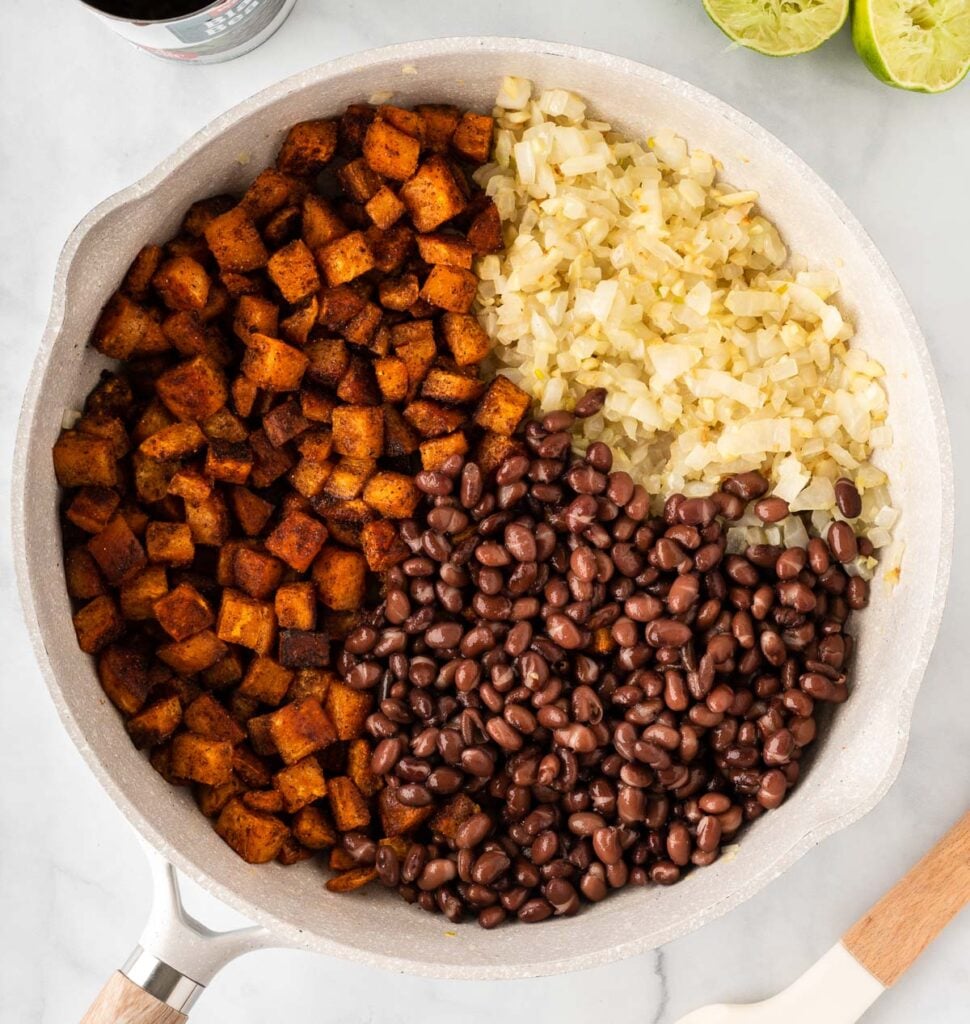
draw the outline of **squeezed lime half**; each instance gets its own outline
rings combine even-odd
[[[723,32],[733,41],[766,55],[775,56],[788,56],[807,52],[816,48],[837,32],[846,21],[849,10],[849,0],[703,0],[706,12]]]
[[[855,48],[871,72],[883,81],[900,88],[930,93],[941,92],[951,88],[962,80],[970,69],[970,1],[960,0],[855,0],[852,29]]]

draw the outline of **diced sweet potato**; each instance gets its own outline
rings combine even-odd
[[[332,453],[332,430],[325,428],[315,428],[301,435],[297,443],[297,448],[303,456],[311,461],[324,462],[328,460]]]
[[[333,446],[335,453],[352,458],[366,459],[379,457],[383,450],[383,413],[380,407],[347,405],[335,408],[333,414]]]
[[[205,269],[198,261],[187,255],[181,255],[165,261],[160,267],[151,282],[164,303],[172,310],[199,311],[205,308],[211,282],[208,274]]]
[[[235,204],[235,199],[229,195],[215,195],[195,202],[189,208],[182,222],[182,232],[194,238],[202,237],[206,225],[217,216],[232,208]]]
[[[321,325],[331,330],[339,329],[362,309],[366,303],[366,296],[357,290],[356,286],[340,285],[332,288],[322,288],[319,297],[319,309],[318,320]]]
[[[397,180],[404,181],[411,177],[416,171],[420,152],[420,141],[395,127],[389,122],[378,117],[369,125],[363,141],[363,156],[369,167],[381,176]]]
[[[310,566],[326,539],[327,533],[324,525],[312,517],[300,512],[295,512],[285,516],[267,539],[266,544],[268,550],[277,556],[288,565],[299,572],[305,572]]]
[[[485,383],[476,376],[471,376],[466,373],[442,367],[430,369],[422,384],[421,393],[423,397],[451,404],[464,404],[478,401],[485,389]]]
[[[214,621],[214,615],[209,604],[196,588],[187,583],[181,583],[156,602],[154,606],[155,616],[164,630],[176,641],[181,641],[209,627]]]
[[[319,289],[320,282],[315,261],[310,250],[302,240],[295,240],[275,252],[270,258],[267,265],[267,272],[286,302],[294,305],[303,302]]]
[[[483,115],[468,111],[463,114],[451,139],[452,146],[456,152],[476,164],[484,164],[488,160],[491,148],[494,120],[491,116]]]
[[[249,431],[244,421],[224,406],[202,422],[201,425],[203,432],[210,441],[224,441],[237,443],[244,441],[248,438]]]
[[[454,432],[466,422],[467,417],[464,411],[446,406],[426,399],[420,399],[410,403],[403,411],[404,418],[423,438],[436,437]]]
[[[467,438],[463,431],[458,431],[454,433],[422,442],[419,447],[423,470],[436,471],[441,469],[447,459],[456,454],[464,456],[470,450]]]
[[[420,286],[416,275],[409,273],[397,278],[386,278],[380,282],[378,288],[379,302],[387,309],[398,311],[408,310],[418,298]]]
[[[144,549],[122,515],[116,515],[101,531],[89,540],[87,546],[107,581],[113,585],[118,585],[129,579],[145,566],[147,559]]]
[[[141,501],[147,503],[161,502],[171,493],[170,488],[172,479],[177,473],[177,462],[158,462],[147,457],[138,450],[132,454],[131,465],[136,497]]]
[[[291,455],[283,448],[277,448],[272,445],[264,431],[256,430],[250,436],[249,442],[254,456],[254,462],[251,478],[252,485],[257,488],[266,488],[293,467],[294,461]]]
[[[349,162],[337,172],[338,179],[345,192],[357,203],[363,204],[370,200],[382,187],[381,177],[371,168],[362,157]],[[349,214],[359,214],[359,208],[345,206],[341,209],[345,217]]]
[[[244,667],[240,655],[235,650],[231,650],[225,655],[208,668],[202,671],[200,675],[200,681],[205,688],[213,691],[226,689],[234,686],[242,679]]]
[[[410,807],[403,804],[399,801],[393,788],[385,787],[380,793],[378,800],[378,805],[384,836],[390,838],[404,835],[414,830],[431,815],[434,810],[433,806],[420,807]]]
[[[301,122],[292,126],[287,133],[277,157],[277,167],[286,173],[305,176],[315,174],[322,170],[332,159],[336,150],[337,140],[337,122],[332,120],[318,119]]]
[[[216,832],[234,851],[248,863],[255,864],[267,863],[277,856],[288,834],[288,829],[282,821],[274,816],[249,809],[235,796],[222,809],[215,826]]]
[[[321,197],[311,193],[304,198],[302,209],[302,237],[308,248],[313,251],[348,233],[349,230],[327,201]]]
[[[280,629],[314,630],[316,623],[316,595],[311,582],[296,582],[280,586],[275,595],[275,611]]]
[[[367,828],[370,822],[370,813],[366,799],[351,778],[344,776],[337,776],[328,780],[327,787],[328,791],[327,795],[336,826],[342,832]]]
[[[150,562],[179,566],[191,564],[194,558],[195,550],[189,527],[185,524],[156,521],[149,523],[146,532],[146,550]]]
[[[434,306],[456,313],[466,313],[471,307],[477,288],[477,278],[469,271],[458,267],[438,264],[433,267],[420,292],[420,297]]]
[[[308,342],[310,334],[317,322],[319,309],[318,298],[314,295],[282,321],[279,326],[280,336],[288,343],[295,346],[303,346]]]
[[[286,695],[295,674],[271,658],[257,656],[251,663],[236,693],[276,707]]]
[[[122,459],[131,449],[131,443],[127,433],[124,420],[120,417],[101,412],[93,412],[89,411],[76,422],[75,430],[82,435],[104,439],[110,441],[112,445],[112,451],[116,459]]]
[[[85,416],[103,416],[123,420],[129,418],[134,406],[134,395],[130,383],[126,378],[103,370],[99,382],[87,397],[84,406]]]
[[[474,217],[466,235],[468,241],[473,247],[477,255],[500,252],[503,247],[503,242],[500,216],[494,201],[489,199],[478,214]]]
[[[250,790],[241,795],[242,802],[249,810],[271,814],[280,813],[283,809],[283,798],[278,790]]]
[[[173,734],[181,721],[182,715],[181,703],[175,694],[157,701],[132,717],[126,724],[127,730],[135,746],[140,749],[156,746],[164,742]]]
[[[491,344],[489,337],[476,318],[470,314],[446,312],[441,319],[442,335],[458,366],[466,366],[478,363],[488,354]]]
[[[403,360],[396,356],[389,356],[375,360],[374,367],[378,385],[386,402],[398,402],[403,401],[406,395],[408,386],[408,374],[407,367]]]
[[[148,673],[148,661],[144,652],[137,648],[123,644],[113,644],[103,650],[98,660],[98,675],[102,688],[109,699],[124,715],[129,716],[141,710],[151,689]]]
[[[383,104],[378,107],[377,114],[378,118],[392,125],[400,131],[412,137],[423,144],[425,140],[426,128],[423,115],[415,110],[411,110],[388,104]]]
[[[182,778],[210,785],[220,785],[230,781],[232,770],[232,746],[228,742],[210,739],[189,733],[181,733],[172,740],[171,757],[171,769],[174,774]]]
[[[407,208],[416,229],[420,232],[432,231],[461,212],[466,206],[465,196],[446,159],[435,153],[422,164],[414,175],[401,187],[400,196]]]
[[[264,656],[270,652],[276,640],[276,619],[272,604],[250,598],[239,592],[227,588],[223,593],[215,632],[221,641],[242,645]]]
[[[245,296],[266,297],[266,289],[263,279],[254,274],[245,274],[233,271],[221,271],[220,276],[221,286],[225,289],[228,296],[232,299],[237,299]]]
[[[413,340],[399,346],[396,351],[396,355],[405,363],[408,375],[408,386],[407,397],[412,398],[416,395],[424,378],[437,356],[437,351],[432,334],[431,336],[415,336]],[[428,321],[417,321],[416,324],[428,323]]]
[[[337,833],[320,808],[311,805],[304,807],[296,812],[291,823],[293,834],[300,843],[305,847],[312,850],[321,850],[334,846],[338,838]]]
[[[184,713],[184,724],[189,731],[199,736],[214,740],[228,742],[231,746],[240,743],[246,737],[243,729],[233,718],[220,701],[208,693],[202,693],[187,706]]]
[[[383,572],[402,561],[409,556],[410,551],[400,536],[396,526],[387,520],[376,520],[363,524],[360,531],[360,543],[369,568],[375,572]]]
[[[330,664],[330,642],[328,634],[318,631],[284,630],[280,632],[278,657],[281,663],[290,668],[320,668]]]
[[[380,400],[380,395],[371,361],[359,355],[352,355],[348,368],[337,388],[337,396],[342,402],[354,405],[377,405]]]
[[[341,871],[325,883],[327,890],[334,893],[345,893],[355,891],[364,887],[369,884],[377,878],[377,872],[376,868],[361,866],[357,866]],[[335,867],[332,862],[331,868]]]
[[[141,621],[154,619],[154,603],[168,592],[167,576],[164,567],[151,564],[121,586],[119,595],[122,612],[125,619],[131,621]]]
[[[306,190],[304,185],[288,175],[273,168],[267,168],[259,173],[247,189],[239,203],[239,207],[243,209],[252,220],[261,221],[283,207],[301,198],[301,193]]]
[[[229,652],[226,646],[211,630],[205,630],[185,640],[164,645],[158,648],[156,653],[161,660],[176,671],[186,675],[193,675],[206,669],[222,659]]]
[[[531,401],[529,395],[505,376],[497,375],[492,381],[474,415],[475,422],[485,430],[508,436],[512,435],[528,409]]]
[[[383,230],[389,229],[405,212],[404,204],[400,201],[395,193],[387,186],[383,186],[364,204],[368,215],[374,224]]]
[[[161,375],[155,383],[158,396],[172,414],[180,420],[205,420],[225,405],[229,390],[222,370],[206,358],[199,356],[181,363]]]
[[[264,551],[242,546],[236,550],[233,562],[233,572],[235,585],[250,597],[261,599],[267,598],[274,593],[282,579],[284,570],[283,564],[276,558]]]
[[[485,475],[491,473],[507,458],[514,454],[526,454],[525,446],[520,442],[506,435],[486,431],[479,442],[476,459]]]
[[[158,398],[153,398],[144,409],[132,429],[131,439],[135,444],[139,444],[148,437],[176,421],[175,419]]]
[[[64,562],[66,586],[69,596],[76,599],[86,600],[105,594],[107,588],[95,561],[85,547],[76,545],[65,552]]]
[[[205,474],[211,478],[226,483],[241,485],[248,480],[253,464],[253,453],[247,442],[212,439],[208,446],[205,463]]]
[[[414,430],[403,418],[400,413],[394,406],[384,405],[385,436],[385,455],[392,457],[399,457],[413,454],[418,448],[418,438]]]
[[[264,239],[270,247],[277,249],[294,240],[300,231],[301,211],[299,205],[288,205],[273,213],[266,222],[262,231]]]
[[[346,322],[340,330],[345,339],[353,344],[373,349],[374,345],[373,339],[381,323],[383,316],[383,312],[380,307],[373,303],[367,302],[351,319]]]
[[[260,534],[274,511],[274,506],[245,487],[234,487],[230,492],[230,500],[234,516],[245,534],[251,537]]]
[[[352,740],[348,746],[347,757],[347,773],[364,796],[369,798],[375,795],[382,787],[382,780],[372,772],[370,765],[372,754],[371,746],[366,739],[361,738]]]
[[[374,705],[374,697],[369,693],[355,690],[336,678],[331,684],[326,699],[326,709],[334,725],[338,738],[342,740],[352,740],[364,734],[365,722]]]
[[[321,494],[333,470],[333,464],[329,462],[320,462],[302,458],[291,472],[288,478],[291,484],[299,494],[311,499]]]
[[[205,545],[220,547],[229,539],[231,525],[228,510],[224,499],[220,493],[213,491],[207,498],[200,502],[185,501],[185,520],[190,530],[195,545]]]
[[[80,649],[86,653],[94,654],[122,635],[125,625],[115,601],[109,596],[103,595],[94,598],[78,610],[72,618]]]
[[[257,333],[252,335],[242,361],[241,367],[243,374],[259,387],[271,392],[283,392],[296,390],[299,386],[308,363],[308,358],[303,352],[277,339]]]
[[[461,115],[459,109],[451,105],[435,104],[422,104],[415,107],[425,121],[425,143],[431,151],[442,154],[448,152],[453,134],[458,125]]]
[[[202,813],[209,818],[216,818],[234,797],[238,797],[243,788],[239,780],[232,778],[227,782],[214,786],[199,784],[193,785],[193,794]],[[185,781],[171,774],[171,757],[170,744],[152,751],[151,758],[156,757],[159,750],[168,750],[168,763],[164,770],[156,764],[156,770],[159,770],[170,784],[186,784]]]
[[[121,498],[115,490],[102,487],[83,487],[75,496],[65,513],[67,519],[86,532],[98,534],[117,511]]]
[[[383,274],[397,274],[411,254],[414,244],[414,231],[405,222],[398,222],[384,231],[372,225],[365,234],[373,254],[375,268]]]
[[[325,545],[312,566],[312,574],[319,598],[326,606],[334,610],[355,610],[361,606],[364,598],[367,566],[363,554],[333,545]]]
[[[279,319],[279,308],[277,304],[262,296],[242,296],[237,300],[233,322],[233,331],[243,344],[248,344],[251,335],[256,334],[275,336],[278,329]]]
[[[98,351],[111,358],[128,359],[136,354],[163,351],[169,346],[158,321],[150,311],[119,291],[113,295],[104,308],[92,334],[91,343]]]
[[[291,701],[297,701],[307,697],[313,697],[322,704],[325,702],[329,689],[336,677],[335,673],[325,668],[303,668],[297,670],[289,691],[288,696]]]
[[[308,756],[276,773],[274,777],[274,785],[281,795],[286,812],[293,813],[327,795],[327,786],[322,769],[314,756]]]
[[[160,245],[147,244],[137,254],[127,270],[121,286],[123,292],[136,301],[144,301],[148,294],[152,279],[163,259],[163,251]]]
[[[203,475],[200,471],[193,467],[187,467],[176,472],[169,478],[167,493],[183,498],[187,502],[193,504],[205,501],[212,493],[212,481]]]
[[[206,356],[219,365],[226,365],[230,360],[231,356],[221,333],[216,327],[204,325],[199,318],[199,314],[185,311],[171,312],[162,323],[162,330],[165,337],[176,351],[187,357],[198,355]]]
[[[140,452],[148,458],[157,461],[176,461],[196,452],[206,443],[206,436],[196,422],[178,422],[165,427],[148,437],[139,447]]]
[[[267,716],[269,735],[285,764],[291,765],[324,748],[336,740],[336,732],[332,722],[315,697],[307,697],[300,700],[290,702]]]
[[[419,255],[424,262],[430,264],[441,264],[471,270],[475,249],[461,236],[436,233],[418,235],[416,239]]]
[[[271,773],[264,760],[244,743],[235,746],[233,753],[233,772],[244,785],[259,788],[268,788],[271,784]]]
[[[118,467],[111,440],[82,435],[74,431],[63,431],[53,447],[53,463],[58,484],[63,487],[95,486],[112,487],[119,483]]]
[[[246,272],[258,269],[266,265],[269,255],[259,233],[245,209],[238,206],[210,220],[204,229],[205,239],[221,270],[225,272]]]
[[[331,242],[317,251],[316,256],[330,287],[346,283],[366,273],[374,267],[374,256],[362,232],[355,231]]]
[[[412,515],[420,497],[420,493],[415,485],[412,477],[397,472],[377,472],[368,482],[363,493],[363,499],[367,504],[381,515],[390,518],[407,518]]]

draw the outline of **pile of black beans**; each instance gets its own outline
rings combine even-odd
[[[348,836],[348,849],[375,863],[380,880],[408,900],[456,921],[471,913],[487,929],[512,916],[529,923],[569,914],[625,885],[673,884],[692,868],[713,863],[746,823],[779,806],[798,779],[801,755],[816,737],[816,705],[846,700],[846,666],[853,647],[846,620],[868,602],[868,585],[841,565],[872,549],[842,520],[804,549],[762,545],[727,554],[725,525],[742,517],[750,502],[764,523],[778,522],[789,510],[757,472],[734,476],[709,498],[667,498],[662,516],[651,515],[650,495],[624,471],[612,471],[612,451],[597,441],[579,459],[571,454],[573,420],[599,410],[605,395],[589,391],[573,412],[557,411],[524,425],[523,448],[487,477],[476,463],[455,455],[442,471],[417,474],[423,503],[401,531],[413,554],[386,576],[386,600],[374,618],[348,636],[339,666],[352,686],[378,691],[378,707],[366,724],[375,744],[372,766],[404,806],[442,809],[462,793],[478,806],[448,839],[425,823],[408,838],[407,852]],[[843,485],[847,509],[858,503]]]

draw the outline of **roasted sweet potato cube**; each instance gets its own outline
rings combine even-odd
[[[245,296],[266,297],[266,289],[264,279],[254,274],[245,274],[233,271],[221,271],[220,276],[220,283],[231,299],[237,299]]]
[[[392,457],[399,457],[413,454],[418,448],[418,438],[414,430],[403,418],[398,410],[390,405],[384,405],[385,433],[385,455]]]
[[[167,493],[183,498],[187,503],[196,504],[205,501],[212,493],[213,486],[212,481],[207,478],[197,469],[192,466],[176,471],[169,479]]]
[[[434,809],[433,806],[419,807],[409,807],[399,802],[394,789],[386,786],[380,793],[378,800],[378,805],[384,836],[390,838],[407,834],[415,829],[430,816]]]
[[[232,208],[236,202],[233,196],[227,195],[217,195],[197,201],[190,206],[182,222],[182,232],[194,238],[201,238],[205,228],[212,219]]]
[[[354,405],[377,405],[380,400],[380,392],[377,386],[376,379],[371,361],[362,356],[352,355],[347,371],[337,386],[337,396],[342,402]]]
[[[374,224],[383,230],[390,228],[405,212],[404,204],[400,201],[395,193],[387,186],[383,186],[364,204],[368,215]]]
[[[252,220],[257,221],[264,219],[274,212],[298,199],[305,188],[301,183],[274,168],[267,168],[259,173],[247,189],[239,203],[239,207],[243,209]]]
[[[205,630],[182,641],[168,644],[159,647],[156,653],[163,662],[181,674],[192,675],[207,669],[227,655],[228,648],[211,630]]]
[[[443,337],[457,365],[466,366],[478,363],[488,354],[491,344],[489,337],[476,318],[472,314],[446,312],[440,320]]]
[[[201,423],[202,431],[210,441],[241,442],[248,438],[249,430],[243,421],[225,406]]]
[[[338,329],[360,311],[366,303],[366,297],[358,291],[356,287],[348,285],[342,285],[332,288],[323,288],[319,295],[319,307],[318,320],[321,325],[332,330]]]
[[[220,547],[228,540],[231,530],[231,525],[227,506],[221,494],[213,491],[207,498],[200,502],[185,501],[185,518],[195,544]]]
[[[336,733],[332,722],[315,697],[307,697],[297,701],[292,701],[267,716],[269,735],[285,764],[290,765],[324,748],[336,740]]]
[[[327,795],[327,784],[319,763],[315,757],[308,756],[276,773],[274,777],[274,785],[282,797],[285,810],[291,814]]]
[[[277,754],[275,743],[270,733],[272,713],[251,718],[245,723],[249,739],[256,754],[266,758]]]
[[[325,461],[321,462],[303,457],[290,473],[288,478],[294,489],[302,495],[309,499],[316,497],[322,493],[333,470],[333,464]]]
[[[179,364],[161,375],[156,382],[156,392],[168,410],[178,419],[200,421],[206,419],[224,406],[228,397],[228,389],[225,377],[221,369],[206,358],[199,356]]]
[[[410,403],[403,411],[404,418],[423,438],[436,437],[454,432],[463,425],[467,418],[465,412],[425,399],[420,399]]]
[[[248,480],[253,464],[253,454],[247,442],[243,441],[211,440],[206,454],[205,471],[207,476],[226,483],[242,485]]]
[[[363,603],[365,591],[367,565],[364,557],[360,552],[339,547],[335,545],[324,545],[313,565],[312,574],[319,598],[329,608],[339,611],[357,610]]]
[[[279,308],[277,304],[260,296],[245,295],[239,298],[236,304],[233,322],[233,331],[243,344],[247,344],[253,334],[275,336],[278,330],[279,318]]]
[[[276,163],[280,170],[290,174],[306,176],[316,174],[326,166],[334,156],[337,143],[337,122],[333,120],[317,119],[297,123],[289,129],[278,154]]]
[[[276,639],[276,619],[272,604],[251,598],[237,591],[227,588],[223,593],[215,632],[221,641],[242,645],[264,656],[271,651]]]
[[[137,254],[127,270],[121,286],[122,291],[136,301],[144,301],[148,294],[152,279],[163,258],[163,252],[162,247],[154,244],[147,244]]]
[[[234,583],[249,596],[260,599],[266,598],[275,592],[283,577],[284,566],[278,559],[263,551],[242,546],[236,550],[233,562]]]
[[[147,558],[143,547],[130,528],[123,515],[113,517],[103,529],[89,540],[87,546],[107,581],[116,586],[129,579],[145,566]]]
[[[84,546],[75,546],[67,550],[64,556],[65,578],[69,596],[76,599],[86,600],[106,593],[107,588],[95,561]]]
[[[363,494],[363,499],[367,504],[381,515],[390,518],[407,518],[412,515],[420,497],[420,493],[415,485],[412,477],[400,473],[384,471],[376,473],[366,484]]]
[[[234,487],[230,492],[230,501],[233,513],[243,532],[250,537],[257,536],[263,529],[274,511],[274,506],[245,487]]]
[[[153,434],[176,421],[159,399],[153,398],[144,409],[132,429],[131,439],[135,444],[139,444]]]
[[[154,606],[155,616],[165,631],[176,641],[181,641],[209,627],[214,621],[214,616],[208,601],[189,583],[181,583],[156,602]]]
[[[165,337],[176,351],[185,356],[205,355],[220,366],[229,362],[230,356],[226,345],[217,328],[205,325],[199,320],[199,314],[186,311],[171,312],[162,323],[162,330]]]
[[[67,519],[86,532],[93,533],[100,532],[117,511],[121,498],[115,490],[102,487],[83,487],[75,496],[65,513]]]
[[[452,146],[455,151],[475,164],[483,164],[487,162],[490,154],[494,124],[494,120],[491,116],[483,115],[468,111],[463,114],[451,139]]]
[[[181,733],[172,740],[171,770],[176,776],[209,785],[219,785],[230,781],[232,770],[232,745],[225,741],[211,739],[189,733]]]
[[[334,467],[327,480],[321,496],[326,505],[345,500],[349,500],[359,497],[367,480],[374,472],[375,464],[373,460],[364,460],[343,458]]]
[[[311,193],[304,198],[302,208],[302,237],[308,248],[315,252],[319,248],[348,233],[348,228],[333,209],[329,202],[321,197]]]
[[[400,536],[395,524],[386,520],[376,520],[363,524],[360,531],[360,542],[369,568],[375,572],[383,572],[402,561],[409,556],[410,551]]]
[[[243,676],[244,668],[240,655],[234,649],[201,673],[199,678],[207,690],[223,690],[234,686],[239,683]]]
[[[407,397],[412,398],[417,394],[421,384],[436,358],[437,352],[433,338],[418,338],[397,347],[396,356],[405,363],[408,375],[408,384]],[[427,321],[417,321],[422,324]]]
[[[448,458],[454,455],[464,455],[469,451],[469,446],[466,436],[462,430],[454,433],[422,442],[419,447],[423,470],[436,471],[441,469]]]
[[[283,809],[283,798],[278,790],[252,790],[241,794],[241,800],[249,810],[271,814],[280,813]]]
[[[530,396],[505,376],[497,375],[492,381],[474,415],[475,422],[483,429],[508,436],[512,435],[528,409],[531,401]]]
[[[119,594],[121,609],[125,619],[131,621],[141,621],[154,619],[154,603],[168,592],[167,574],[163,566],[150,565],[122,585]]]
[[[294,459],[285,448],[274,448],[263,430],[256,430],[250,436],[249,442],[254,456],[254,463],[250,482],[257,488],[266,488],[293,467]]]
[[[416,229],[420,232],[432,231],[461,212],[466,206],[465,196],[447,160],[435,153],[427,159],[401,188],[400,197],[405,204]]]
[[[279,326],[279,331],[283,340],[294,346],[303,346],[308,342],[310,334],[317,322],[319,310],[318,298],[314,295],[287,317],[282,320]]]
[[[330,687],[337,676],[327,668],[303,668],[297,670],[289,691],[287,695],[290,701],[297,701],[307,697],[313,697],[322,704],[325,702]]]
[[[245,540],[232,538],[221,546],[217,554],[215,574],[215,578],[218,585],[224,587],[235,587],[235,560],[238,552],[242,547],[255,548],[261,547],[258,543],[252,540]]]
[[[267,549],[296,571],[305,572],[310,566],[324,544],[327,534],[326,527],[315,518],[300,512],[295,512],[285,516],[266,540]]]
[[[256,656],[251,663],[236,693],[275,707],[284,699],[290,686],[294,673],[271,658]]]
[[[204,237],[222,272],[248,272],[265,266],[269,255],[256,227],[245,209],[238,206],[210,220],[204,229]]]
[[[131,444],[124,422],[120,417],[101,412],[88,412],[79,419],[75,425],[75,430],[82,435],[109,440],[112,445],[112,451],[116,459],[122,459],[131,449]]]
[[[124,377],[103,370],[99,382],[87,397],[84,406],[85,416],[102,416],[124,420],[131,415],[134,405],[134,396],[130,382]]]
[[[520,442],[506,435],[486,431],[480,439],[476,455],[476,460],[485,474],[491,473],[507,458],[514,454],[526,454],[525,446]]]
[[[251,864],[267,863],[277,856],[289,832],[285,824],[275,816],[248,809],[238,797],[233,797],[225,806],[219,815],[215,827],[217,833],[242,859]]]
[[[371,168],[363,158],[358,158],[350,161],[337,172],[337,177],[343,189],[356,203],[365,204],[382,188],[382,182],[380,176]],[[345,218],[349,212],[356,212],[342,208]]]
[[[340,331],[343,336],[348,342],[364,347],[373,347],[373,339],[381,324],[383,312],[379,306],[367,301],[360,311],[344,324]]]
[[[494,202],[489,199],[478,214],[477,213],[468,229],[466,236],[468,241],[473,247],[477,255],[500,252],[503,247],[503,241],[500,214]]]
[[[177,462],[159,462],[147,457],[138,450],[131,455],[131,466],[135,489],[135,494],[140,501],[147,503],[162,502],[170,493],[171,480],[177,473]]]
[[[320,288],[320,282],[315,261],[310,250],[303,241],[298,239],[278,250],[270,257],[267,266],[267,273],[280,292],[284,300],[291,305],[296,305],[306,300]]]
[[[233,769],[234,773],[244,785],[259,788],[267,788],[271,785],[272,775],[265,761],[244,743],[235,746],[233,753]]]
[[[480,398],[485,388],[485,383],[476,376],[471,376],[463,372],[442,367],[434,367],[428,372],[421,386],[421,393],[423,397],[451,404],[465,404],[473,402]]]
[[[387,278],[381,281],[378,288],[379,303],[387,309],[398,311],[403,311],[409,309],[417,299],[420,288],[417,276],[409,273],[397,278]]]
[[[373,105],[365,103],[350,104],[342,114],[339,121],[339,134],[342,150],[349,153],[356,153],[360,151],[367,128],[376,115],[377,109]]]
[[[323,463],[329,459],[333,451],[332,440],[332,430],[324,428],[315,428],[302,434],[297,442],[297,448],[307,460]]]
[[[461,117],[460,111],[452,105],[422,104],[415,108],[422,115],[425,125],[425,145],[434,152],[443,154],[448,152],[453,135]]]
[[[324,338],[309,343],[304,350],[308,358],[307,375],[312,379],[328,387],[335,388],[346,373],[350,363],[350,352],[345,341],[339,338]]]
[[[147,554],[150,562],[177,566],[190,565],[194,558],[195,548],[189,527],[183,523],[154,521],[148,524],[145,537]]]
[[[342,832],[366,828],[370,822],[370,813],[366,799],[351,778],[344,776],[336,776],[327,782],[327,795],[336,826]]]
[[[372,754],[371,746],[366,739],[361,738],[352,740],[348,746],[347,757],[347,773],[365,797],[372,797],[383,787],[380,778],[373,773],[370,766]]]
[[[374,266],[374,256],[362,232],[354,231],[317,250],[316,256],[328,283],[331,287],[346,283],[370,271]]]
[[[363,141],[363,157],[369,167],[383,177],[404,181],[411,177],[417,169],[420,151],[420,143],[418,139],[400,130],[379,116],[369,125]]]
[[[423,115],[415,110],[411,110],[388,104],[383,104],[378,107],[377,114],[378,118],[392,125],[400,131],[423,143],[425,138],[426,129]]]
[[[228,292],[221,282],[213,281],[210,287],[208,300],[205,307],[198,315],[199,319],[205,324],[210,324],[214,321],[218,320],[230,312],[230,297]]]
[[[434,306],[456,313],[466,313],[471,307],[477,288],[477,278],[469,271],[456,267],[439,264],[434,266],[421,289],[420,297]]]
[[[326,709],[335,727],[338,739],[345,740],[355,739],[363,735],[366,720],[374,706],[374,697],[369,693],[355,690],[336,678],[331,684],[326,699]]]
[[[150,459],[161,462],[176,461],[194,453],[206,444],[206,436],[196,422],[178,422],[165,427],[148,437],[139,447],[139,451]]]
[[[380,407],[347,405],[335,407],[333,414],[333,448],[336,453],[348,457],[362,459],[375,459],[383,453],[383,413]]]
[[[193,785],[193,793],[201,811],[208,818],[216,818],[232,799],[239,796],[243,788],[239,780],[232,778],[228,782],[213,786],[199,784]],[[185,784],[185,781],[171,774],[171,759],[170,744],[157,749],[160,750],[169,749],[168,766],[163,770],[156,766],[170,784]],[[153,750],[150,756],[154,758],[157,754],[157,750]]]
[[[205,307],[211,282],[208,274],[203,266],[191,256],[181,255],[167,260],[161,265],[152,280],[152,284],[166,306],[173,310],[200,311]]]
[[[202,693],[187,706],[184,713],[184,724],[189,731],[199,736],[214,740],[228,742],[231,746],[242,742],[246,735],[243,729],[230,714],[220,701],[208,693]]]
[[[282,630],[279,637],[279,661],[285,666],[291,668],[320,668],[330,664],[330,643],[328,633],[316,631]]]
[[[436,834],[450,840],[454,840],[460,827],[470,818],[481,810],[480,806],[464,793],[458,793],[439,809],[429,823],[431,830]]]
[[[262,232],[265,240],[273,249],[280,248],[297,237],[300,231],[301,211],[299,205],[288,205],[273,213],[264,225]]]
[[[182,708],[178,696],[174,695],[156,701],[132,717],[126,724],[127,730],[135,746],[140,749],[156,746],[164,742],[174,733],[182,719]]]
[[[357,866],[341,872],[328,880],[325,884],[328,891],[336,893],[343,893],[352,892],[362,888],[374,881],[377,877],[377,869],[372,867]]]
[[[293,582],[279,587],[275,596],[275,610],[280,629],[313,630],[316,624],[316,595],[311,582]]]
[[[143,650],[124,644],[113,644],[104,649],[98,658],[98,675],[102,688],[109,699],[124,715],[129,716],[141,710],[151,689],[148,671],[148,660]]]
[[[121,292],[113,295],[104,308],[91,336],[91,343],[100,352],[109,357],[124,360],[136,354],[163,351],[169,346],[159,323],[149,310],[143,307]]]
[[[408,375],[407,366],[401,358],[396,356],[389,356],[375,360],[374,369],[378,385],[386,402],[398,402],[403,401],[406,395],[408,386]]]
[[[259,387],[272,392],[283,392],[296,390],[299,386],[308,363],[308,358],[304,353],[280,340],[256,333],[252,334],[241,364],[242,373]]]
[[[441,264],[471,270],[475,249],[461,236],[437,233],[428,234],[419,234],[416,239],[419,255],[424,262],[432,265]]]
[[[291,823],[294,837],[305,847],[311,850],[321,850],[334,846],[338,838],[337,833],[320,808],[313,806],[306,806],[296,812]]]
[[[374,265],[377,270],[385,274],[397,274],[411,254],[414,244],[414,232],[405,222],[399,222],[384,231],[372,225],[365,233],[374,257]]]
[[[83,435],[75,431],[62,431],[53,449],[53,460],[56,478],[59,485],[68,488],[88,485],[93,486],[113,487],[119,483],[119,472],[111,440]]]

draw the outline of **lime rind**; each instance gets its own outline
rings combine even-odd
[[[952,88],[965,78],[970,70],[970,3],[964,0],[856,0],[853,13],[852,33],[854,46],[868,68],[879,79],[898,88],[929,93],[939,93]]]
[[[703,0],[705,9],[709,16],[732,41],[768,56],[790,56],[814,50],[841,29],[849,14],[849,0]]]

